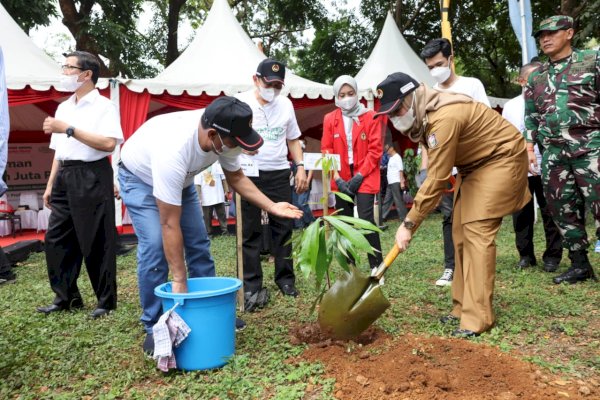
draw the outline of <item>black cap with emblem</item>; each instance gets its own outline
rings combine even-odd
[[[256,76],[264,79],[267,83],[275,82],[279,82],[284,83],[285,76],[285,72],[286,68],[284,64],[278,61],[271,59],[266,58],[257,66]]]
[[[396,110],[400,105],[405,96],[406,96],[415,90],[419,87],[419,83],[409,75],[401,72],[399,72],[388,75],[388,77],[377,86],[377,97],[379,98],[381,105],[379,110],[375,115],[388,114]]]
[[[228,96],[224,96],[216,99],[210,104],[206,108],[202,116],[203,126],[207,128],[213,128],[220,134],[231,138],[242,148],[249,151],[254,151],[261,147],[263,143],[263,139],[252,127],[252,120],[253,114],[250,106],[236,98]]]

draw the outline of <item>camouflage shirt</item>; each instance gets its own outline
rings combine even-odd
[[[578,156],[600,147],[600,52],[592,50],[574,50],[569,57],[555,62],[547,62],[530,74],[524,95],[525,101],[525,118],[526,138],[528,142],[539,142],[546,148],[553,146],[566,150],[573,156]]]

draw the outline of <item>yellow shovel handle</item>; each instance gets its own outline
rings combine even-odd
[[[371,276],[373,276],[379,279],[381,278],[387,269],[394,261],[401,251],[397,244],[394,244],[393,248],[388,252],[384,260],[377,269],[373,272]]]

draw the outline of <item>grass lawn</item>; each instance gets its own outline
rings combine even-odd
[[[165,399],[191,398],[196,399],[302,399],[308,386],[321,388],[317,398],[328,399],[333,397],[334,381],[323,376],[323,366],[319,363],[286,363],[287,359],[300,355],[306,346],[290,344],[288,333],[290,326],[313,322],[317,316],[308,314],[315,293],[311,282],[298,275],[298,286],[302,297],[294,299],[281,296],[274,285],[272,264],[264,263],[265,283],[273,294],[268,307],[256,313],[242,315],[249,327],[237,336],[236,355],[232,362],[220,370],[188,373],[174,372],[164,374],[157,370],[153,362],[142,355],[141,346],[144,334],[138,321],[140,310],[137,291],[135,253],[118,258],[119,276],[119,308],[114,314],[97,321],[90,321],[87,316],[96,302],[85,272],[81,274],[80,285],[86,306],[84,311],[45,316],[36,312],[34,307],[50,303],[53,297],[49,287],[43,253],[34,255],[25,263],[16,268],[17,283],[0,286],[0,349],[0,399],[41,399],[110,399],[114,398]],[[598,378],[600,365],[600,295],[598,283],[590,282],[571,286],[551,284],[551,276],[539,268],[520,271],[513,268],[518,260],[511,220],[506,217],[498,238],[497,273],[495,297],[497,326],[474,341],[497,347],[569,378]],[[425,336],[448,336],[451,330],[438,324],[438,317],[450,310],[450,290],[432,285],[441,273],[443,254],[440,215],[431,215],[418,231],[408,252],[400,255],[386,275],[385,291],[393,306],[376,322],[379,328],[396,337],[408,333]],[[212,249],[219,275],[233,276],[235,272],[235,237],[220,237],[213,240]],[[381,237],[385,252],[391,247],[397,224],[392,222]],[[543,230],[540,222],[536,227],[536,254],[540,262],[543,249]],[[590,253],[590,259],[598,272],[600,254]],[[569,266],[565,251],[561,271]],[[589,226],[589,235],[593,238],[593,228]]]

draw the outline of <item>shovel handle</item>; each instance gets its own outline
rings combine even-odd
[[[400,249],[396,243],[395,243],[391,250],[387,254],[381,265],[376,269],[372,275],[378,279],[382,279],[381,278],[387,269],[393,262],[400,253]]]

